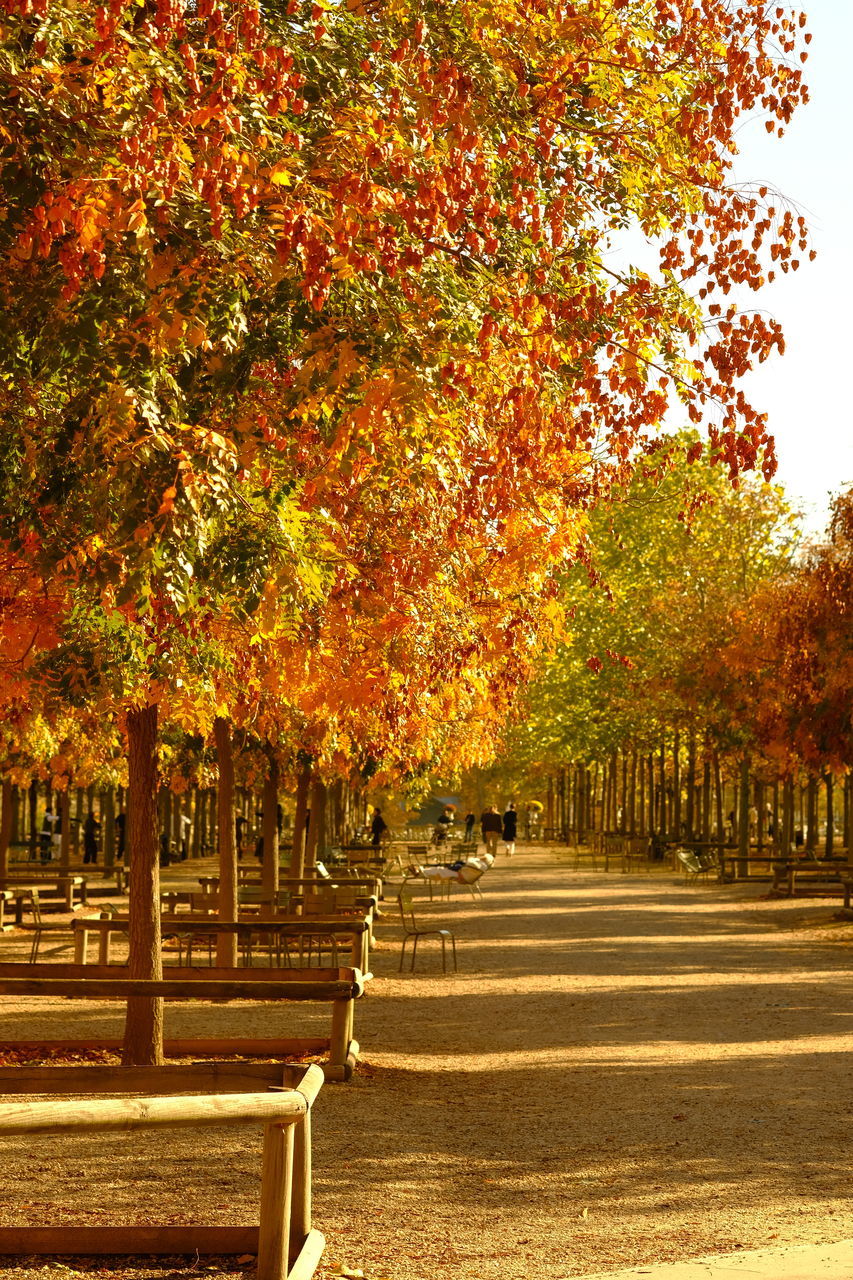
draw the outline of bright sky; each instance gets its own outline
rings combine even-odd
[[[786,337],[786,353],[762,366],[746,385],[754,406],[768,413],[770,427],[776,437],[780,480],[805,514],[810,532],[819,532],[826,526],[830,493],[853,481],[853,235],[853,106],[851,102],[850,56],[853,49],[853,0],[803,0],[813,37],[805,70],[812,100],[797,114],[783,139],[770,139],[759,120],[743,125],[739,139],[738,179],[765,181],[795,202],[809,221],[818,259],[777,280],[754,298],[782,324]]]

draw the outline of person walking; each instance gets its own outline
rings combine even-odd
[[[506,848],[507,857],[514,857],[517,834],[517,815],[515,803],[510,802],[503,816],[502,827],[502,833]]]
[[[40,859],[43,864],[51,861],[53,856],[53,836],[58,820],[58,816],[51,807],[47,807],[43,819],[40,836]]]
[[[465,822],[465,835],[464,837],[465,843],[471,843],[473,839],[473,833],[476,820],[476,814],[472,811],[466,815]]]
[[[494,806],[488,806],[481,817],[481,830],[487,853],[496,857],[498,842],[502,832],[502,822],[500,814]]]
[[[375,807],[371,825],[372,843],[373,847],[378,848],[381,844],[383,835],[388,829],[379,807]]]
[[[83,826],[83,844],[84,850],[83,863],[97,863],[99,836],[101,824],[95,817],[94,812],[90,810]]]

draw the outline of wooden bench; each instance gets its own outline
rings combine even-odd
[[[246,958],[250,960],[253,936],[266,936],[297,940],[321,935],[340,941],[342,946],[349,945],[351,964],[363,972],[368,972],[371,925],[368,919],[349,917],[318,917],[308,920],[291,916],[268,920],[241,920],[235,923],[223,923],[214,916],[201,918],[183,915],[162,915],[161,920],[161,933],[203,936],[235,932]],[[94,934],[99,938],[99,963],[108,964],[112,934],[128,934],[130,920],[126,917],[98,918],[87,916],[75,918],[71,923],[74,934],[74,963],[87,964],[89,937]]]
[[[41,896],[42,905],[47,900],[58,898],[62,900],[65,910],[70,911],[75,908],[75,896],[80,905],[88,905],[88,880],[83,875],[53,872],[45,874],[37,870],[25,876],[9,875],[0,880],[0,888],[10,890],[14,893],[23,892],[25,898],[34,891]],[[16,906],[16,922],[20,923],[23,916],[23,907]]]
[[[798,884],[836,886],[847,898],[847,891],[843,882],[853,874],[853,868],[847,860],[786,859],[774,862],[771,893],[777,896],[791,897],[796,896]],[[816,896],[830,896],[819,891]]]
[[[35,1147],[39,1133],[76,1133],[233,1124],[264,1126],[259,1224],[255,1226],[153,1225],[0,1227],[0,1255],[188,1255],[257,1254],[257,1280],[310,1280],[317,1268],[326,1241],[312,1226],[311,1181],[311,1108],[324,1080],[317,1066],[300,1069],[273,1065],[267,1092],[256,1092],[267,1080],[243,1071],[227,1091],[193,1096],[174,1096],[183,1089],[204,1087],[205,1063],[200,1070],[182,1067],[171,1073],[168,1067],[130,1068],[72,1067],[73,1084],[63,1066],[44,1068],[61,1090],[124,1093],[142,1090],[148,1097],[84,1098],[69,1106],[66,1099],[0,1103],[0,1135],[26,1135]],[[21,1068],[12,1068],[18,1075],[11,1087],[17,1092],[31,1091],[22,1085]]]
[[[132,979],[126,966],[65,964],[26,964],[0,963],[0,996],[65,997],[82,1000],[127,999],[134,996],[161,996],[168,999],[226,1002],[235,1000],[328,1002],[332,1007],[329,1037],[265,1040],[236,1038],[164,1040],[166,1054],[213,1056],[237,1054],[253,1057],[326,1052],[329,1057],[323,1068],[327,1079],[348,1080],[358,1058],[359,1046],[353,1037],[354,1001],[361,997],[371,976],[349,966],[324,969],[238,969],[222,968],[173,970],[161,980]],[[118,1039],[85,1040],[37,1041],[49,1052],[121,1047]],[[2,1041],[3,1048],[14,1048],[14,1042]],[[0,1082],[6,1078],[0,1069]]]

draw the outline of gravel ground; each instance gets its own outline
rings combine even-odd
[[[435,942],[426,944],[415,975],[397,973],[400,933],[392,914],[381,922],[373,966],[376,977],[355,1018],[363,1059],[351,1083],[324,1087],[315,1108],[315,1221],[330,1242],[319,1278],[362,1274],[372,1280],[547,1280],[739,1249],[841,1240],[853,1234],[847,1144],[853,1098],[849,1064],[853,1010],[849,963],[853,925],[833,921],[836,900],[765,901],[761,887],[692,885],[668,873],[622,876],[573,871],[567,857],[521,848],[513,862],[501,860],[483,881],[485,899],[423,906],[455,930],[459,946],[459,974],[442,975]],[[4,1172],[0,1219],[5,1223],[160,1221],[249,1222],[255,1219],[259,1185],[259,1134],[246,1129],[43,1138],[35,1148],[7,1138],[0,1146]],[[304,1034],[326,1026],[327,1012],[292,1006],[271,1016],[265,1006],[168,1006],[167,1031],[186,1034]],[[5,1035],[24,1039],[119,1032],[120,1016],[92,1003],[6,1001]],[[0,1262],[1,1277],[92,1274],[124,1278],[252,1275],[252,1263]],[[21,944],[3,940],[4,959]]]

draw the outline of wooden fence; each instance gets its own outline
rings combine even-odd
[[[67,1100],[0,1104],[0,1136],[48,1133],[72,1133],[164,1127],[251,1124],[263,1125],[263,1156],[259,1225],[250,1227],[162,1225],[152,1226],[0,1227],[0,1255],[228,1254],[257,1253],[257,1280],[311,1280],[325,1245],[324,1237],[312,1227],[310,1110],[324,1079],[318,1066],[286,1070],[284,1084],[296,1085],[279,1092],[183,1096],[170,1095],[87,1099],[69,1106]],[[129,1089],[139,1088],[142,1081],[160,1090],[171,1085],[162,1068],[133,1068]],[[183,1077],[172,1077],[171,1087],[181,1089]]]
[[[365,981],[371,977],[354,968],[314,969],[173,969],[164,980],[133,979],[122,966],[1,963],[0,968],[0,995],[69,997],[80,999],[125,999],[135,996],[161,996],[167,999],[293,1001],[319,1001],[331,1003],[331,1030],[328,1038],[264,1040],[250,1039],[164,1040],[164,1053],[212,1056],[227,1054],[283,1057],[328,1051],[328,1060],[323,1069],[327,1080],[348,1080],[358,1058],[359,1046],[353,1037],[354,1001],[363,994]],[[55,1051],[120,1047],[119,1040],[88,1040],[38,1041],[45,1050]],[[0,1068],[0,1090],[8,1088],[10,1080],[25,1080],[39,1068],[17,1067]],[[15,1048],[14,1043],[4,1039],[1,1046]],[[51,1066],[46,1072],[62,1070]]]

